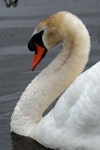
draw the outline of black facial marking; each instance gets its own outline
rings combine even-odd
[[[28,49],[31,51],[35,51],[36,50],[35,43],[39,44],[40,46],[44,47],[43,41],[42,40],[42,36],[44,31],[42,31],[38,33],[33,36],[32,37],[28,44]]]

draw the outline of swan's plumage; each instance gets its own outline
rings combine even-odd
[[[90,49],[90,40],[88,32],[86,28],[82,22],[78,18],[72,14],[68,12],[59,12],[42,21],[38,24],[32,36],[37,34],[43,30],[42,42],[48,51],[52,47],[58,43],[62,41],[62,48],[60,52],[54,61],[39,74],[28,86],[22,95],[15,108],[11,120],[11,131],[21,135],[28,136],[36,140],[40,143],[47,147],[55,149],[76,150],[100,150],[100,104],[99,100],[100,82],[100,61],[96,64],[90,69],[79,75],[83,70],[88,60]],[[56,105],[46,116],[42,118],[42,114],[49,104],[59,96],[59,95],[64,92],[58,101]]]
[[[96,64],[90,69],[86,71],[78,77],[76,79],[73,83],[65,92],[60,98],[53,110],[45,117],[42,119],[38,126],[37,131],[37,140],[48,147],[58,149],[56,148],[61,148],[65,149],[72,150],[79,148],[81,150],[81,149],[92,150],[99,150],[100,148],[100,98],[99,94],[100,90],[100,62]]]

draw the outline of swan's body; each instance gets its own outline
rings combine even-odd
[[[77,149],[84,150],[82,149],[91,150],[100,150],[100,111],[99,107],[100,105],[98,92],[100,91],[100,62],[87,71],[81,75],[75,80],[75,79],[83,70],[87,62],[90,49],[90,44],[89,35],[83,23],[75,16],[70,13],[66,12],[60,12],[40,22],[40,23],[36,28],[32,36],[40,34],[42,37],[43,44],[41,41],[40,44],[48,49],[49,49],[59,42],[63,42],[61,51],[54,61],[35,78],[28,86],[25,91],[22,95],[14,110],[11,120],[11,130],[16,133],[21,135],[28,136],[36,140],[45,146],[56,149],[77,150]],[[42,118],[42,114],[52,101],[56,99],[65,89],[66,91],[61,97],[58,101],[55,107],[49,114]],[[36,61],[37,55],[35,59],[35,64],[33,63],[34,67],[38,62]],[[34,40],[36,42],[37,37],[35,37]],[[73,83],[69,88],[69,86],[73,81]],[[43,32],[41,35],[41,30]]]

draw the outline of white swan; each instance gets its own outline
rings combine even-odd
[[[62,42],[62,48],[60,52],[54,61],[39,74],[28,86],[22,95],[16,106],[12,115],[11,122],[11,131],[16,133],[22,135],[30,137],[34,139],[43,145],[47,147],[55,149],[76,150],[100,150],[100,98],[99,94],[100,90],[100,62],[99,62],[87,71],[79,75],[83,70],[88,60],[89,53],[90,49],[90,40],[88,32],[86,28],[82,22],[74,15],[68,12],[59,12],[42,21],[37,25],[35,29],[31,39],[29,43],[29,50],[35,50],[35,55],[32,64],[32,69],[37,65],[47,51],[55,45],[60,42]],[[64,93],[59,99],[56,105],[46,116],[42,118],[42,114],[52,101],[56,99],[63,91]],[[69,87],[70,83],[72,85]]]

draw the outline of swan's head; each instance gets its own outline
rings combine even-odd
[[[32,35],[31,39],[28,44],[28,47],[30,51],[35,51],[35,54],[32,62],[31,69],[34,70],[34,69],[41,60],[45,55],[47,51],[60,42],[61,42],[67,39],[67,41],[69,40],[73,42],[72,39],[76,38],[76,29],[80,30],[79,29],[79,28],[83,30],[84,26],[80,20],[74,15],[68,12],[62,11],[55,14],[54,14],[43,20],[36,26]],[[80,40],[79,38],[78,40]]]
[[[32,35],[31,39],[28,44],[28,47],[30,51],[35,51],[35,54],[32,62],[31,69],[34,70],[34,69],[40,61],[45,55],[48,50],[61,41],[61,38],[59,33],[62,31],[59,32],[59,27],[62,23],[62,19],[61,14],[63,13],[57,13],[47,18],[42,21],[36,26]]]

